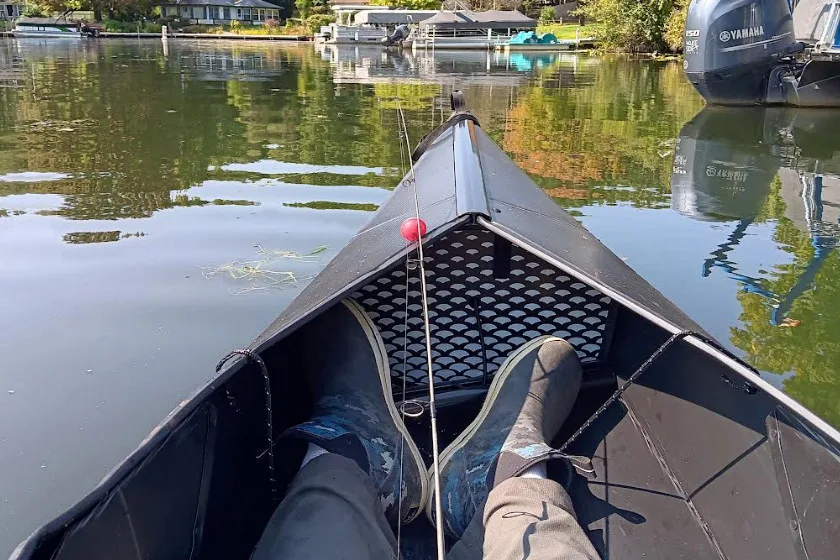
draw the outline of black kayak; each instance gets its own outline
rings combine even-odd
[[[31,535],[11,556],[16,559],[90,560],[137,559],[248,559],[304,453],[280,437],[284,430],[309,418],[310,397],[298,350],[309,335],[307,323],[344,299],[352,296],[372,318],[387,350],[396,398],[425,460],[431,463],[426,345],[416,242],[407,242],[399,232],[405,221],[416,216],[415,199],[428,233],[422,238],[440,445],[445,446],[472,420],[497,369],[514,348],[541,335],[557,335],[572,343],[584,367],[584,383],[575,408],[554,445],[570,454],[591,458],[595,472],[565,480],[582,526],[603,558],[784,559],[836,558],[840,545],[840,434],[733,356],[545,195],[480,128],[476,119],[462,108],[455,95],[453,116],[421,142],[414,154],[414,173],[407,175],[373,218],[249,347],[227,355],[214,379],[177,407],[140,445],[85,498]],[[421,527],[411,539],[434,538]]]

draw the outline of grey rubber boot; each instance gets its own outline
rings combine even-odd
[[[334,306],[305,327],[309,336],[302,350],[309,382],[315,401],[312,420],[286,430],[284,437],[301,439],[353,460],[370,476],[377,491],[387,519],[393,524],[410,522],[420,513],[428,498],[428,485],[425,466],[419,451],[408,432],[393,400],[388,359],[381,336],[369,316],[354,300],[348,299]]]
[[[441,489],[444,527],[449,535],[459,539],[475,515],[481,516],[490,491],[504,480],[518,475],[541,461],[566,457],[548,445],[558,432],[573,407],[581,385],[582,369],[573,347],[561,338],[545,336],[527,342],[515,350],[501,366],[489,388],[485,403],[475,419],[440,455]],[[427,514],[433,523],[433,495],[427,505]],[[428,477],[433,480],[431,470]]]

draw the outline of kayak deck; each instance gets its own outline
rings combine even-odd
[[[558,336],[573,344],[583,365],[596,365],[605,357],[616,307],[611,299],[577,279],[558,270],[511,243],[479,227],[458,229],[441,237],[426,249],[425,269],[427,274],[429,317],[432,335],[433,369],[436,389],[487,387],[499,367],[513,350],[530,339],[545,335]],[[406,397],[422,396],[428,393],[428,383],[419,276],[402,265],[351,294],[374,320],[388,352],[394,388],[401,388],[405,377]]]

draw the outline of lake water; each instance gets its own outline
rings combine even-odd
[[[437,53],[428,55],[355,49],[327,50],[260,43],[125,41],[0,41],[0,403],[0,556],[6,555],[27,533],[79,498],[123,458],[174,405],[211,377],[217,358],[254,338],[370,217],[398,181],[404,161],[398,138],[397,106],[404,108],[414,143],[447,115],[449,90],[459,86],[487,132],[561,205],[578,217],[595,235],[735,353],[832,424],[840,426],[840,257],[835,249],[840,231],[840,113],[771,109],[705,110],[677,63],[556,54]]]

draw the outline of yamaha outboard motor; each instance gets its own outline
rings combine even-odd
[[[805,51],[805,45],[797,41],[788,0],[692,0],[688,11],[684,40],[684,68],[688,78],[702,96],[711,104],[736,105],[775,104],[808,107],[840,107],[840,49]],[[833,19],[828,25],[837,25]]]
[[[691,0],[686,21],[684,52],[684,67],[688,78],[698,91],[709,103],[735,105],[767,103],[769,76],[778,68],[780,58],[790,55],[796,48],[792,16],[787,0]]]

